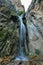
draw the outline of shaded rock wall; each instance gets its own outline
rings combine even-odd
[[[30,52],[35,53],[37,51],[43,52],[43,0],[32,0],[32,2],[29,7],[28,10],[27,15],[26,13],[27,23],[28,33],[29,37],[29,41],[30,43],[29,44]]]
[[[20,0],[0,0],[0,56],[5,56],[12,55],[12,57],[15,57],[16,56],[18,52],[19,38],[19,20],[17,16],[20,14],[22,14],[24,12],[24,8],[25,7],[21,6],[21,4]]]
[[[15,7],[10,0],[0,0],[0,56],[10,55],[14,55],[14,57],[15,57],[17,53],[17,48],[18,50],[17,46],[18,48],[19,35],[18,29],[19,30],[17,27],[18,25],[18,19],[16,15],[15,16],[16,12],[17,14],[16,9]],[[14,17],[15,18],[12,17],[13,15]]]

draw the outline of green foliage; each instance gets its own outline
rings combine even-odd
[[[35,53],[38,55],[42,52],[38,49],[35,49]]]
[[[24,13],[24,11],[21,11],[19,12],[18,13],[19,16]]]

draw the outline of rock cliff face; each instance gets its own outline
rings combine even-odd
[[[19,34],[18,31],[19,29],[17,27],[18,26],[18,19],[16,15],[17,12],[16,12],[16,7],[12,3],[10,0],[0,0],[0,56],[10,55],[10,54],[13,55],[14,54],[14,57],[17,53],[16,51],[17,51],[17,46],[18,46],[18,39],[19,39]],[[14,19],[13,19],[13,16],[14,16]],[[17,43],[17,44],[16,44]],[[15,53],[15,54],[14,53]]]
[[[13,56],[14,54],[14,58],[17,54],[18,49],[19,37],[19,27],[18,29],[19,23],[19,19],[20,18],[16,17],[24,12],[24,8],[25,7],[21,6],[21,4],[20,0],[0,0],[0,56],[12,55]]]
[[[43,52],[43,0],[32,0],[32,2],[29,7],[28,10],[27,15],[26,13],[27,23],[28,33],[29,37],[29,41],[30,43],[29,44],[30,52],[34,53],[38,51],[41,52]]]
[[[20,14],[21,14],[25,11],[23,6],[21,6],[21,4],[20,0],[0,0],[0,56],[2,56],[11,55],[15,57],[17,54],[18,50],[19,36],[19,20],[17,16]],[[26,27],[26,23],[27,25],[26,29],[28,29],[27,32],[29,33],[26,33],[27,37],[26,36],[27,40],[26,42],[27,42],[25,46],[25,50],[28,50],[28,53],[26,52],[28,55],[29,51],[30,48],[30,52],[39,54],[41,51],[43,54],[43,0],[32,0],[32,2],[29,7],[27,12],[26,15],[27,23],[26,21],[24,17],[24,21],[25,21],[24,23]],[[29,35],[29,40],[28,38]],[[26,46],[27,44],[27,48]]]

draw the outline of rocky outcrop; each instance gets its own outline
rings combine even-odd
[[[18,13],[23,12],[25,11],[24,7],[25,6],[21,5],[21,1],[19,0],[11,0],[12,2],[12,4],[14,4],[16,8],[16,10]]]
[[[27,21],[27,26],[28,30],[29,40],[30,43],[29,44],[30,52],[34,53],[39,51],[39,54],[41,52],[43,52],[43,0],[32,0],[32,1],[28,9],[28,11],[26,15]],[[38,54],[38,53],[37,53],[37,54]]]

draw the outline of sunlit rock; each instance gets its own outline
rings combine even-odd
[[[22,11],[24,11],[24,5],[23,7],[20,0],[11,0],[12,2],[12,4],[14,4],[16,8],[16,10],[18,13]]]
[[[37,49],[41,51],[42,53],[43,51],[43,0],[32,0],[32,2],[29,7],[26,15],[27,21],[28,32],[29,38],[30,43],[29,44],[30,52],[34,52],[35,54],[35,49]]]

